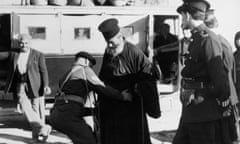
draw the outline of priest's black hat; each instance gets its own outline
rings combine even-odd
[[[100,32],[102,32],[103,35],[106,41],[107,41],[116,35],[120,30],[119,26],[118,25],[118,20],[114,18],[110,18],[110,19],[105,20],[100,24],[98,28]]]

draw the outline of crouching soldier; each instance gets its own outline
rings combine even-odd
[[[101,93],[103,95],[111,97],[117,100],[124,101],[131,101],[131,95],[126,91],[119,92],[119,91],[114,89],[109,86],[106,86],[97,76],[94,72],[91,67],[96,64],[96,60],[89,54],[85,52],[80,52],[76,54],[75,59],[73,65],[69,71],[60,81],[59,87],[60,87],[59,93],[56,97],[55,103],[50,115],[49,121],[53,128],[67,135],[72,140],[74,144],[96,144],[95,138],[91,129],[84,120],[83,117],[85,114],[85,110],[84,105],[86,101],[89,92],[93,91],[97,93]]]

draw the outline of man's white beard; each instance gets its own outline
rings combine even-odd
[[[118,54],[122,52],[123,48],[123,47],[124,46],[120,45],[115,48],[110,48],[108,47],[107,49],[107,53],[113,56],[117,56]]]

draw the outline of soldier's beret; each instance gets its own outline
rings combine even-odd
[[[114,18],[109,18],[111,19],[108,19],[104,21],[100,24],[98,28],[100,32],[102,32],[103,35],[106,41],[107,41],[116,35],[120,30],[119,26],[118,25],[118,20]]]
[[[205,0],[183,0],[184,4],[177,8],[177,12],[179,13],[183,12],[187,12],[188,10],[188,12],[194,10],[199,11],[205,13],[209,8],[210,10],[210,3]]]
[[[80,57],[88,59],[92,64],[93,65],[97,64],[96,63],[96,59],[90,54],[86,52],[82,51],[80,52],[79,52],[75,55],[75,59],[80,58]]]

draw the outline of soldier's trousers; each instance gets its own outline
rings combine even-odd
[[[68,102],[64,102],[64,100],[57,100],[55,103],[50,115],[49,120],[50,123],[53,128],[65,134],[71,139],[74,144],[96,144],[96,140],[90,127],[90,126],[87,125],[82,116],[84,115],[83,110],[83,105],[80,104],[69,100]]]
[[[217,120],[213,121],[206,122],[192,123],[187,123],[180,121],[179,127],[173,140],[173,144],[232,144],[232,142],[226,143],[223,140],[223,135],[221,126],[221,122],[220,120]]]

